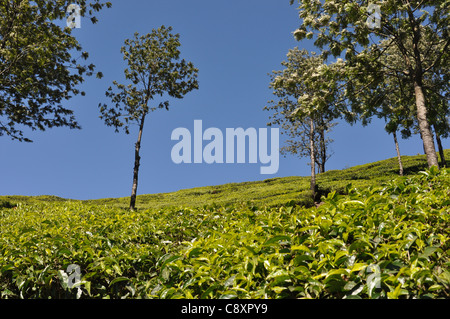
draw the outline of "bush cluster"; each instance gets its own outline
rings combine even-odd
[[[432,169],[415,176],[394,179],[380,186],[361,189],[348,188],[348,195],[339,195],[334,191],[322,198],[323,206],[307,209],[294,203],[281,207],[258,206],[253,204],[211,205],[200,208],[189,207],[146,210],[134,212],[74,201],[42,202],[0,209],[0,298],[448,298],[450,289],[449,254],[450,171]],[[81,271],[80,280],[75,282],[67,270],[70,265],[77,265]]]

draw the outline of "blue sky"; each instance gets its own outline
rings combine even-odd
[[[290,6],[288,0],[235,0],[225,1],[203,0],[173,0],[169,1],[141,0],[113,1],[112,9],[105,9],[97,15],[99,22],[93,26],[87,18],[81,20],[81,28],[73,30],[85,50],[90,53],[89,63],[94,63],[104,75],[103,79],[88,78],[80,88],[86,91],[86,97],[77,97],[64,104],[73,110],[83,130],[70,130],[66,128],[55,128],[42,132],[25,130],[25,135],[35,143],[21,143],[4,136],[0,138],[0,195],[53,195],[75,199],[89,199],[130,196],[137,127],[128,135],[114,132],[114,128],[106,127],[99,118],[98,104],[108,102],[104,94],[113,81],[123,82],[124,63],[120,49],[126,38],[131,38],[136,31],[145,34],[162,25],[172,26],[175,32],[180,34],[182,57],[192,62],[199,70],[199,89],[190,93],[182,100],[171,100],[170,111],[158,110],[147,117],[142,142],[138,194],[162,193],[187,188],[287,176],[309,176],[308,158],[286,157],[280,156],[279,173],[272,175],[260,175],[260,164],[174,164],[171,159],[171,149],[177,142],[170,139],[173,129],[184,127],[193,132],[194,120],[203,120],[203,128],[216,127],[225,132],[226,128],[265,128],[271,114],[262,109],[273,96],[269,87],[269,72],[279,70],[288,50],[296,46],[310,50],[315,50],[309,43],[297,42],[291,33],[300,25],[296,6]],[[393,138],[385,133],[383,121],[376,120],[368,127],[341,123],[334,128],[331,137],[335,140],[331,147],[334,154],[327,164],[327,169],[340,169],[396,156]],[[403,155],[415,155],[423,152],[421,138],[414,136],[407,140],[400,140],[400,148]],[[450,148],[449,139],[443,140],[444,148]]]

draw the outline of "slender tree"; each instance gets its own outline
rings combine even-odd
[[[333,122],[327,119],[320,117],[318,121],[317,129],[318,135],[318,143],[317,141],[318,146],[316,163],[318,167],[318,172],[323,174],[326,170],[326,162],[330,159],[333,154],[329,146],[334,140],[325,136],[330,133],[332,128],[337,125],[337,122]]]
[[[374,98],[372,103],[361,103],[360,95],[380,97],[386,78],[402,74],[407,81],[407,89],[414,94],[416,116],[427,158],[428,166],[439,166],[429,118],[430,111],[433,107],[427,100],[427,92],[423,85],[426,75],[436,69],[447,70],[450,62],[449,54],[450,38],[448,33],[450,1],[434,0],[375,1],[374,4],[378,5],[379,11],[375,13],[367,0],[326,1],[310,1],[298,0],[301,23],[300,27],[294,34],[298,41],[307,38],[314,39],[315,45],[322,49],[325,56],[345,57],[345,73],[347,77],[346,95],[354,111],[361,114],[379,106]],[[394,47],[401,55],[401,65],[386,65],[381,59],[387,47]],[[296,1],[291,0],[291,5]]]
[[[450,109],[449,105],[450,87],[450,80],[446,82],[431,82],[435,88],[442,84],[446,83],[446,87],[440,87],[439,92],[433,91],[430,93],[429,97],[434,106],[432,112],[430,112],[430,121],[432,122],[433,126],[434,133],[436,140],[441,161],[441,166],[446,167],[447,165],[441,138],[448,138],[450,134]]]
[[[285,146],[281,147],[280,153],[285,156],[289,154],[295,155],[301,158],[310,156],[310,145],[309,141],[310,125],[308,118],[301,121],[298,120],[294,117],[291,122],[286,118],[275,121],[267,124],[272,125],[277,125],[283,119],[283,123],[280,124],[282,129],[281,133],[287,135],[289,138],[285,142]],[[326,171],[326,164],[334,153],[330,149],[330,144],[334,141],[328,136],[332,128],[338,123],[327,123],[325,124],[319,120],[314,130],[315,160],[318,173],[322,173]],[[272,107],[266,107],[267,111]],[[296,109],[294,107],[291,112]]]
[[[411,127],[414,122],[414,108],[410,108],[413,104],[413,100],[410,94],[405,93],[405,84],[401,75],[396,76],[398,77],[391,77],[386,79],[386,83],[384,84],[383,93],[380,98],[381,102],[379,108],[375,110],[377,116],[384,119],[386,123],[385,129],[388,134],[392,134],[393,137],[399,165],[399,175],[402,176],[404,172],[403,166],[397,134],[402,129],[402,136],[409,137],[411,134]],[[395,53],[391,55],[387,54],[386,58],[391,60],[390,63],[394,65],[396,56]]]
[[[442,167],[446,167],[447,166],[446,161],[444,150],[442,144],[441,138],[438,132],[437,133],[435,128],[436,136],[436,141],[438,145],[438,148],[441,160],[441,165]]]
[[[397,136],[398,129],[398,125],[393,121],[391,121],[386,125],[385,129],[387,132],[393,135],[394,142],[397,155],[397,157],[399,165],[399,175],[403,177],[404,171],[403,165],[401,157],[400,149]]]
[[[399,145],[397,138],[397,134],[396,131],[393,131],[393,135],[394,141],[396,148],[397,156],[399,164],[399,175],[402,176],[403,176],[404,172],[403,164],[402,162]]]
[[[180,47],[179,34],[172,34],[172,27],[161,26],[157,29],[153,29],[151,33],[141,36],[136,32],[133,39],[127,39],[121,50],[128,65],[124,72],[126,78],[130,83],[126,85],[113,82],[118,91],[114,92],[112,86],[107,90],[106,96],[111,99],[113,106],[109,107],[105,104],[99,105],[102,118],[107,126],[114,126],[117,133],[120,127],[129,135],[129,124],[137,124],[139,128],[137,140],[134,150],[135,154],[132,189],[130,201],[130,210],[135,210],[138,182],[138,177],[140,162],[140,153],[142,137],[146,116],[151,112],[161,108],[169,109],[169,101],[165,100],[156,103],[150,106],[157,97],[163,98],[166,94],[171,97],[181,99],[189,92],[198,88],[197,75],[198,71],[192,63],[180,58],[179,45]]]
[[[375,109],[377,116],[386,120],[386,131],[394,136],[397,153],[399,153],[399,148],[396,133],[400,129],[403,138],[407,138],[411,136],[412,132],[420,134],[420,130],[416,119],[415,98],[412,90],[408,90],[408,77],[396,72],[395,76],[386,77],[383,85],[379,86],[383,88],[380,96],[376,97],[380,103],[380,107]],[[428,119],[433,128],[441,157],[441,166],[445,166],[445,158],[440,137],[441,133],[444,138],[448,136],[450,127],[447,119],[450,112],[448,105],[448,99],[449,83],[443,79],[444,72],[439,68],[435,68],[424,76],[423,85],[424,89],[427,93],[427,100],[431,106],[428,115]],[[381,58],[384,65],[387,65],[391,68],[400,68],[402,61],[402,54],[394,47],[386,46],[385,52]],[[402,166],[400,154],[399,157],[399,165]]]
[[[270,106],[265,106],[266,110],[275,111],[270,124],[281,124],[283,129],[292,137],[301,132],[302,141],[291,143],[284,150],[303,156],[307,154],[310,158],[311,172],[311,191],[315,193],[316,185],[316,163],[320,153],[324,155],[322,170],[326,159],[326,151],[318,151],[318,147],[326,148],[326,140],[324,136],[327,125],[331,126],[331,121],[342,114],[336,111],[338,104],[336,104],[336,84],[333,77],[325,76],[332,73],[325,71],[331,67],[324,64],[322,57],[304,50],[294,49],[288,51],[287,61],[282,62],[284,70],[272,72],[270,88],[274,89],[273,93],[280,99],[276,102],[270,100]]]
[[[24,136],[23,127],[28,127],[34,130],[38,129],[43,131],[47,128],[65,126],[74,129],[80,129],[72,110],[62,106],[62,102],[80,94],[85,94],[76,87],[84,80],[84,76],[91,76],[94,72],[95,66],[91,64],[87,65],[80,63],[79,59],[86,60],[90,54],[82,52],[82,48],[76,39],[71,28],[67,27],[61,27],[59,22],[66,17],[66,10],[72,1],[40,0],[33,1],[23,0],[1,0],[0,5],[0,136],[6,135],[15,140],[31,142],[29,138]],[[84,17],[90,17],[93,23],[98,22],[94,14],[105,6],[110,7],[111,3],[103,3],[98,0],[92,1],[77,1],[81,8],[80,15]],[[73,57],[73,52],[78,52],[80,57]],[[101,77],[100,71],[96,76]]]

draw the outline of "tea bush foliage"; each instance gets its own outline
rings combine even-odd
[[[450,170],[431,169],[417,175],[394,179],[381,185],[364,188],[348,188],[345,196],[333,191],[321,200],[325,203],[319,207],[307,208],[293,204],[279,207],[256,205],[252,203],[152,209],[130,212],[119,208],[76,201],[37,201],[0,208],[0,298],[333,298],[449,298],[450,290],[449,254]],[[70,285],[71,276],[67,269],[69,265],[78,265],[81,272],[79,280]]]
[[[312,207],[313,203],[309,195],[310,183],[310,178],[301,176],[272,178],[259,181],[226,184],[222,185],[201,187],[190,189],[185,189],[170,193],[139,195],[137,201],[137,208],[141,209],[156,208],[164,208],[178,206],[201,207],[214,204],[225,205],[233,205],[250,202],[259,206],[282,207],[294,203],[301,206]],[[346,194],[347,186],[350,182],[354,187],[363,188],[383,183],[397,177],[399,172],[397,157],[356,166],[341,170],[331,170],[317,175],[318,195],[325,195],[331,191],[335,191],[340,194]],[[428,167],[425,154],[414,156],[402,156],[405,175],[414,175]],[[129,208],[129,197],[123,198],[96,199],[88,202],[95,204],[105,204],[112,207]],[[450,159],[450,149],[446,149],[445,157]]]

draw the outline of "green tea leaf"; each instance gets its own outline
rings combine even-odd
[[[265,242],[264,242],[263,246],[269,246],[275,244],[276,244],[280,241],[289,241],[291,237],[283,235],[278,235],[269,239]]]
[[[125,277],[118,277],[114,279],[110,282],[109,286],[111,286],[115,284],[116,283],[125,281],[129,281],[129,278]]]

